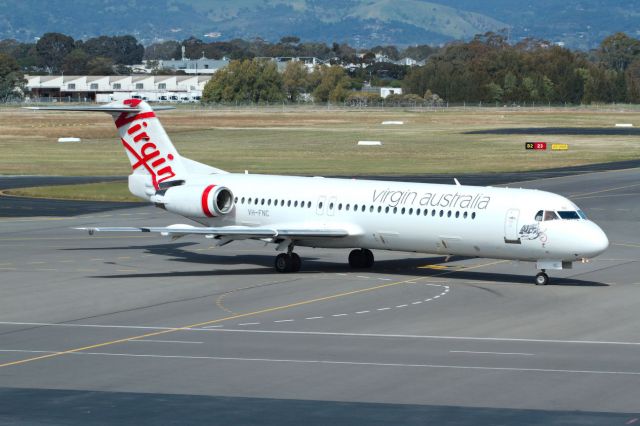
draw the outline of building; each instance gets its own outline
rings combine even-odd
[[[36,76],[26,75],[27,84],[25,94],[28,99],[35,101],[68,101],[83,102],[90,101],[105,102],[133,97],[137,97],[151,101],[185,102],[199,100],[202,95],[204,87],[211,77],[210,75],[156,75],[100,76]]]

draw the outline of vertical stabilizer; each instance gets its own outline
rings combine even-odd
[[[107,108],[120,109],[112,113],[123,146],[130,161],[133,174],[148,175],[154,188],[158,189],[160,184],[169,180],[186,179],[185,167],[179,154],[171,142],[167,134],[157,118],[154,111],[146,102],[136,99],[129,99],[122,102],[116,102],[106,105]],[[127,112],[127,108],[131,108],[131,112]]]

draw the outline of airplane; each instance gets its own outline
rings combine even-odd
[[[202,235],[222,246],[237,240],[258,240],[276,245],[275,270],[282,273],[300,271],[302,261],[294,251],[295,246],[352,249],[347,261],[353,269],[371,268],[374,262],[372,249],[501,259],[536,262],[535,285],[549,284],[548,270],[570,269],[575,261],[583,262],[604,252],[610,244],[606,235],[579,207],[563,196],[539,190],[461,185],[456,179],[451,185],[333,178],[232,173],[188,159],[179,154],[150,105],[141,99],[129,99],[98,106],[29,107],[42,110],[107,112],[113,117],[132,169],[127,181],[130,192],[162,209],[184,216],[200,225],[176,224],[164,227],[103,227],[75,228],[87,231],[92,235],[96,232],[151,232],[174,238],[190,235]],[[154,110],[173,109],[160,106]]]

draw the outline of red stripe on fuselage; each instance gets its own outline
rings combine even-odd
[[[115,121],[117,128],[119,128],[134,121],[147,118],[156,118],[155,112],[151,111],[149,112],[145,112],[133,115],[130,113],[121,113]]]
[[[205,188],[202,195],[201,202],[202,209],[204,213],[207,217],[214,217],[214,215],[211,211],[208,204],[208,198],[211,191],[216,185],[210,185]]]

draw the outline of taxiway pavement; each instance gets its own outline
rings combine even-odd
[[[611,248],[589,263],[552,274],[552,286],[533,286],[534,266],[523,263],[485,259],[443,261],[443,257],[415,254],[376,252],[376,264],[371,271],[351,271],[346,264],[347,250],[297,249],[304,262],[300,273],[282,275],[273,272],[274,248],[253,242],[238,242],[218,249],[198,237],[169,241],[153,235],[86,235],[70,229],[75,226],[167,225],[185,220],[149,206],[56,216],[14,215],[0,220],[0,423],[41,423],[61,421],[79,424],[142,423],[191,424],[206,420],[223,424],[325,424],[329,422],[359,424],[447,424],[622,424],[639,421],[640,381],[640,267],[640,168],[559,176],[511,185],[544,189],[570,196],[610,236]]]

